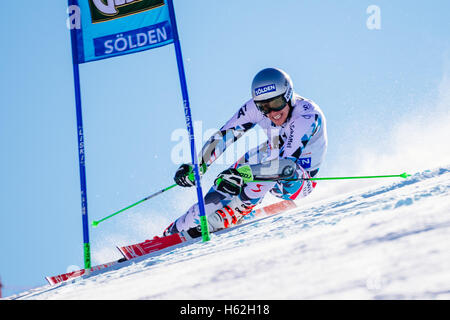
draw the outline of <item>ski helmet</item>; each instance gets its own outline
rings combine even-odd
[[[284,98],[285,102],[287,102],[291,100],[293,96],[293,85],[292,81],[290,77],[287,73],[280,69],[276,68],[266,68],[257,73],[253,80],[251,88],[253,100],[256,102],[266,102],[271,100],[275,98]]]

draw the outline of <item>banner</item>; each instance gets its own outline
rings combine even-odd
[[[76,44],[73,48],[73,54],[79,64],[137,52],[162,46],[173,43],[173,34],[167,6],[164,0],[73,0],[69,2],[79,7],[79,11],[81,21],[80,28],[76,29]]]
[[[142,51],[173,43],[178,67],[186,124],[190,136],[191,154],[198,199],[203,240],[208,241],[210,239],[201,186],[199,166],[195,148],[194,134],[182,56],[177,29],[174,9],[173,0],[68,0],[68,11],[69,15],[68,26],[71,31],[72,54],[77,124],[80,181],[83,230],[83,241],[84,259],[86,274],[90,272],[91,262],[87,200],[84,142],[79,64]]]

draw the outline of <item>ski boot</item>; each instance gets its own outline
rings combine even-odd
[[[218,210],[213,214],[208,217],[208,223],[210,227],[210,231],[212,232],[227,228],[239,224],[244,216],[252,212],[253,208],[257,205],[242,201],[239,196],[236,196],[225,206],[221,209]]]

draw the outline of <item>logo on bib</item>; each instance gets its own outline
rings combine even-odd
[[[302,168],[306,169],[311,168],[311,157],[307,157],[309,158],[300,158],[299,161],[300,159],[300,164]]]

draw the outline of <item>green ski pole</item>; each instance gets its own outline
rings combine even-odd
[[[401,173],[403,174],[392,175],[364,176],[359,176],[339,177],[329,177],[317,178],[313,178],[303,179],[306,180],[314,180],[312,181],[321,180],[335,180],[354,179],[361,179],[380,178],[387,178],[398,177],[405,178],[405,179],[411,176],[412,175],[405,173]]]
[[[99,223],[104,221],[116,215],[133,207],[156,196],[166,191],[171,189],[176,186],[178,185],[176,184],[174,184],[161,190],[153,194],[146,197],[141,200],[126,207],[108,216],[96,221],[93,221],[92,224],[95,227],[97,227]]]
[[[324,180],[339,180],[356,179],[360,179],[381,178],[389,178],[398,177],[405,178],[405,179],[411,176],[412,175],[405,173],[401,173],[403,174],[390,175],[386,175],[364,176],[356,176],[334,177],[330,177],[312,178],[308,178],[302,179],[304,178],[290,179],[283,179],[263,180],[265,179],[259,180],[258,179],[252,180],[246,180],[249,181],[255,182],[274,181],[279,180],[288,181],[309,180],[313,181]]]

